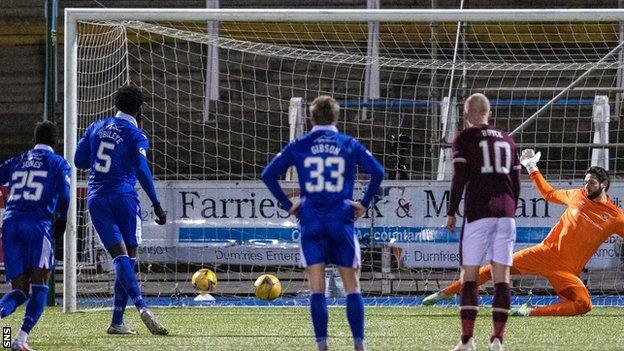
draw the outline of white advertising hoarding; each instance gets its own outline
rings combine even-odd
[[[297,220],[278,208],[276,201],[261,182],[254,181],[236,182],[231,181],[208,182],[157,182],[157,190],[168,216],[168,225],[158,227],[153,221],[153,213],[145,194],[140,191],[144,220],[143,241],[140,253],[143,260],[158,262],[181,262],[277,265],[282,264],[295,264],[298,260],[298,249],[296,244],[300,235]],[[383,183],[382,191],[365,216],[355,223],[362,244],[380,244],[387,243],[402,248],[404,264],[413,267],[456,267],[458,263],[458,246],[459,230],[451,232],[443,228],[449,196],[449,182],[388,181]],[[546,235],[563,211],[563,206],[546,203],[539,195],[531,182],[524,182],[516,215],[518,233],[517,240],[517,249],[539,243]],[[590,267],[611,267],[619,261],[619,251],[615,249],[616,239],[606,241],[590,262]],[[609,192],[618,205],[624,194],[624,184],[613,183]],[[554,187],[571,188],[581,186],[580,182],[576,184],[564,183],[552,183]],[[295,183],[284,184],[291,196],[296,196]],[[277,250],[292,253],[277,260],[274,254]]]

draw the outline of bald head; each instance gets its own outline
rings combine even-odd
[[[464,117],[469,126],[473,126],[481,124],[487,124],[490,116],[490,103],[487,97],[483,94],[479,93],[475,93],[470,96],[464,103]]]

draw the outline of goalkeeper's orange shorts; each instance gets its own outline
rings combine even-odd
[[[567,288],[574,287],[579,287],[587,289],[579,277],[579,273],[574,272],[559,260],[556,253],[544,245],[540,244],[516,252],[513,256],[513,263],[511,271],[512,274],[537,275],[547,278],[554,289],[558,293]]]

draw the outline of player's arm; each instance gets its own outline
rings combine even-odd
[[[286,211],[290,211],[293,205],[289,198],[285,194],[279,183],[279,179],[285,174],[288,168],[294,164],[291,154],[292,144],[288,144],[281,152],[276,155],[262,172],[261,177],[268,189],[277,200],[280,208]]]
[[[59,173],[56,180],[56,188],[58,191],[58,200],[55,213],[56,212],[59,217],[66,218],[68,210],[69,205],[70,193],[70,189],[71,169],[67,161],[63,160],[60,166]]]
[[[149,145],[147,138],[142,132],[139,132],[136,143],[135,154],[136,159],[135,168],[136,178],[150,200],[154,209],[154,214],[157,216],[156,223],[162,225],[166,224],[166,214],[162,208],[157,195],[153,181],[153,176],[149,166],[149,163],[147,159],[147,152]]]
[[[90,155],[91,155],[90,139],[89,137],[91,129],[91,125],[85,132],[79,141],[77,145],[76,150],[74,156],[74,162],[75,166],[79,169],[89,169],[91,165]]]
[[[572,196],[575,190],[555,189],[547,182],[537,167],[537,162],[539,161],[541,154],[540,152],[536,153],[531,149],[524,149],[522,153],[520,161],[530,175],[530,177],[541,196],[547,201],[559,204],[565,205]]]
[[[357,160],[357,165],[366,173],[370,174],[370,180],[365,194],[359,202],[365,209],[369,207],[372,200],[375,195],[376,194],[384,176],[384,168],[372,154],[369,150],[364,147],[361,143],[357,142],[356,144]]]
[[[447,222],[446,226],[451,230],[454,230],[456,226],[456,219],[455,217],[458,210],[461,199],[464,192],[464,188],[467,181],[467,156],[462,143],[461,134],[453,141],[452,149],[453,155],[453,163],[454,169],[451,183],[450,198],[447,214]]]
[[[70,197],[70,185],[71,169],[67,161],[63,160],[59,167],[59,171],[56,178],[56,188],[58,192],[58,197],[56,209],[56,217],[53,224],[53,233],[55,240],[61,237],[65,231]]]

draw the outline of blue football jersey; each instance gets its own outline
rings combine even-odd
[[[146,155],[149,144],[146,135],[137,125],[133,117],[120,112],[117,116],[96,121],[90,125],[78,143],[74,159],[77,167],[83,169],[89,169],[88,188],[88,196],[92,197],[97,195],[120,194],[134,192],[137,179],[137,170],[141,162],[146,162]],[[156,195],[148,192],[150,199]],[[151,188],[154,188],[151,179],[149,181]]]
[[[361,201],[364,206],[368,207],[383,177],[383,167],[363,145],[353,138],[345,134],[339,133],[336,127],[332,125],[316,125],[310,132],[287,145],[271,162],[261,176],[284,210],[290,208],[291,204],[277,184],[277,180],[292,164],[296,167],[300,189],[300,196],[309,204],[337,204],[353,197],[353,188],[358,165],[361,171],[371,174],[371,180],[369,188]]]
[[[0,184],[8,184],[10,192],[6,205],[6,211],[3,219],[24,219],[46,221],[51,221],[57,210],[60,216],[65,217],[68,204],[71,168],[64,158],[56,154],[49,145],[37,144],[34,148],[25,153],[9,159],[0,166]],[[60,207],[57,209],[57,202]]]

